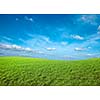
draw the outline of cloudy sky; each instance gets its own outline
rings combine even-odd
[[[71,59],[69,60],[84,59],[98,57],[100,57],[100,15],[81,15],[77,14],[71,15],[68,14],[64,15],[36,15],[33,14],[29,15],[0,15],[0,56],[22,56],[35,57],[53,59]]]

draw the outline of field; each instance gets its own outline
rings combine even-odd
[[[0,86],[100,86],[100,59],[98,58],[90,59],[86,60],[68,61],[55,60],[41,59],[36,58],[18,57],[0,57]]]

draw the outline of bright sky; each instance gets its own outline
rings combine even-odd
[[[70,14],[60,15],[44,15],[46,14],[38,15],[33,14],[27,15],[21,15],[16,14],[18,15],[0,15],[0,56],[26,56],[43,58],[54,59],[67,59],[71,60],[92,58],[96,57],[100,57],[100,15],[86,15],[74,14],[68,15]]]

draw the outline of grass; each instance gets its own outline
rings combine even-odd
[[[68,61],[52,60],[42,59],[34,58],[16,57],[0,57],[0,86],[100,86],[100,59],[98,58],[90,59],[86,60],[72,61]]]

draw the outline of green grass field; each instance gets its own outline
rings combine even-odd
[[[98,58],[90,59],[86,60],[72,61],[68,61],[52,60],[42,59],[34,58],[16,57],[0,57],[0,86],[99,86],[100,84],[100,59]]]

